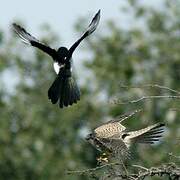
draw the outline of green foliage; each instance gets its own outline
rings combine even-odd
[[[134,22],[141,20],[144,24],[140,26],[133,25],[125,30],[117,25],[115,20],[108,24],[108,33],[97,36],[87,41],[88,49],[91,49],[93,59],[86,59],[82,71],[88,71],[90,75],[81,87],[82,95],[81,100],[78,104],[68,108],[63,109],[59,109],[56,105],[52,105],[47,98],[47,91],[54,79],[55,75],[52,69],[52,63],[50,58],[37,50],[31,51],[29,47],[25,47],[20,41],[13,36],[4,43],[3,33],[0,33],[0,47],[4,46],[0,51],[0,73],[2,74],[9,69],[10,77],[16,76],[19,82],[12,94],[7,91],[6,86],[2,86],[0,93],[0,112],[1,116],[0,127],[0,174],[3,179],[79,179],[89,179],[85,176],[79,177],[66,175],[65,171],[69,169],[73,170],[84,169],[91,166],[96,166],[96,157],[97,153],[93,147],[85,142],[84,137],[88,130],[97,126],[109,117],[114,117],[122,113],[141,107],[144,111],[140,114],[124,123],[131,129],[137,129],[156,122],[165,122],[167,125],[167,132],[162,143],[152,147],[140,145],[134,148],[134,156],[130,163],[134,163],[146,166],[156,165],[171,161],[167,153],[171,152],[177,156],[179,152],[178,146],[179,130],[179,111],[173,111],[169,108],[179,108],[180,104],[178,100],[174,99],[160,99],[145,101],[135,104],[118,105],[108,104],[109,98],[119,98],[122,100],[129,100],[140,97],[144,95],[171,95],[171,92],[156,88],[121,88],[121,85],[129,85],[158,84],[178,90],[180,78],[180,44],[179,33],[180,25],[179,21],[180,17],[180,7],[178,1],[175,6],[164,2],[164,9],[160,10],[144,7],[136,3],[131,3],[131,7],[127,7],[134,11]],[[48,39],[43,37],[44,42],[49,43],[55,42],[57,36],[52,32],[48,34]],[[6,79],[5,85],[12,83],[13,79]]]

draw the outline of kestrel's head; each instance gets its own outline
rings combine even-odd
[[[68,56],[69,51],[68,50],[66,47],[60,47],[57,52],[58,52],[58,56],[63,59]]]
[[[94,135],[95,134],[91,133],[87,135],[85,139],[88,141],[89,141],[94,139]]]

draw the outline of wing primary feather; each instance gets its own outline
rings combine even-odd
[[[128,138],[134,141],[134,142],[145,143],[151,143],[159,141],[159,140],[162,136],[162,134],[164,131],[165,124],[161,123],[159,123],[154,125],[153,125],[146,128],[142,129],[138,131],[129,132],[130,136],[127,136],[127,138]]]
[[[24,42],[27,44],[31,44],[31,41],[34,41],[39,42],[39,40],[38,40],[29,33],[22,27],[18,25],[15,23],[13,23],[13,29],[16,33],[23,41]]]
[[[69,52],[69,57],[68,55],[67,59],[71,59],[73,53],[78,46],[81,42],[81,41],[91,34],[95,31],[99,23],[100,19],[100,10],[98,10],[98,11],[93,18],[91,22],[83,35],[70,47]]]

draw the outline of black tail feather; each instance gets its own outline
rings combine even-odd
[[[67,107],[68,106],[74,104],[72,103],[77,103],[78,100],[80,100],[80,92],[75,80],[71,77],[64,77],[58,76],[53,83],[48,92],[48,96],[52,103],[54,104],[58,102],[59,99],[59,107],[62,108],[65,106]]]
[[[48,97],[54,105],[55,104],[58,102],[59,97],[61,93],[61,88],[62,82],[61,84],[61,79],[58,75],[57,77],[51,86],[48,91]]]

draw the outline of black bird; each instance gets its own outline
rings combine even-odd
[[[51,56],[54,62],[54,69],[57,74],[57,76],[55,80],[51,86],[48,91],[48,96],[52,103],[55,104],[59,101],[59,107],[62,108],[65,106],[72,105],[73,103],[77,103],[78,100],[80,100],[80,91],[77,85],[76,81],[72,76],[72,55],[75,50],[82,40],[84,39],[95,31],[99,23],[100,17],[100,9],[95,15],[92,20],[84,34],[68,49],[65,47],[61,47],[57,50],[53,49],[46,45],[42,43],[30,34],[23,28],[17,24],[13,23],[13,29],[22,40],[25,43],[33,46],[38,48],[46,53]]]

